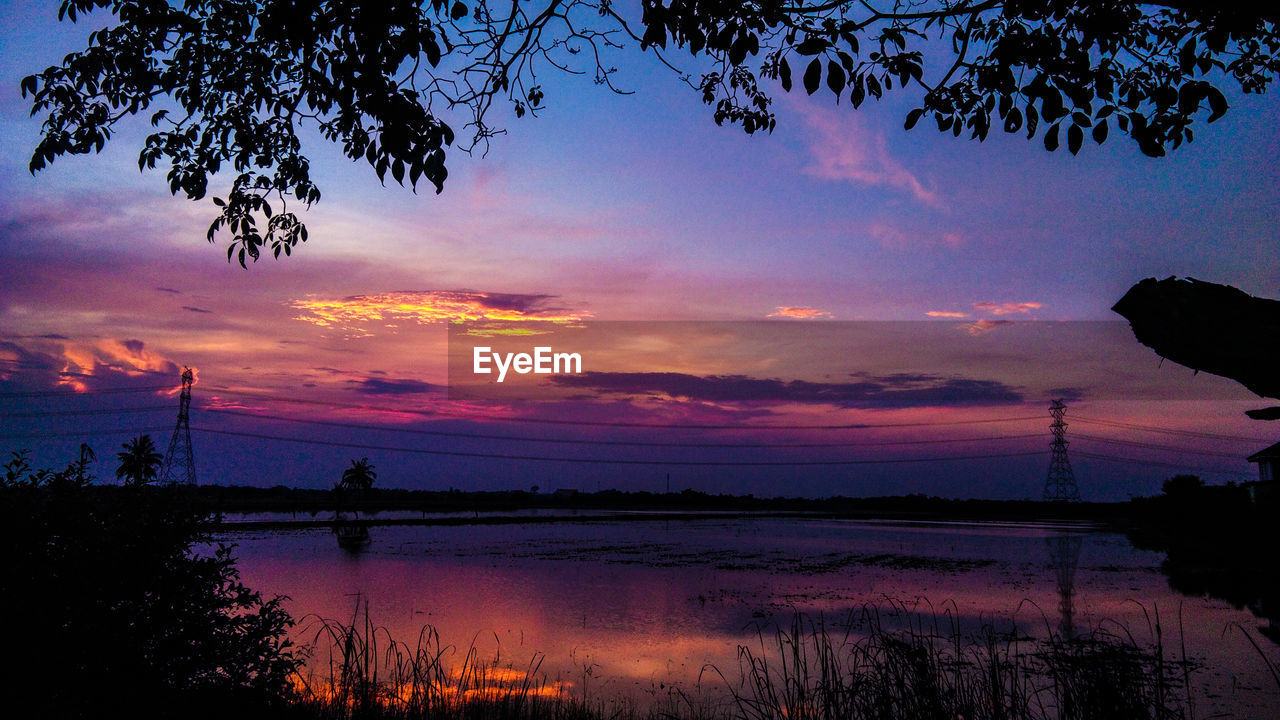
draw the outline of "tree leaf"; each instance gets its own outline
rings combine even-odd
[[[1225,96],[1216,87],[1208,86],[1206,90],[1207,94],[1207,99],[1212,112],[1208,118],[1208,122],[1213,122],[1225,114],[1229,106]]]
[[[873,75],[867,75],[866,78],[867,89],[870,94],[877,99],[880,99],[882,95],[882,90],[879,80]]]
[[[659,21],[648,24],[641,40],[641,47],[657,46],[666,49],[666,27]]]
[[[1106,140],[1108,132],[1108,122],[1104,119],[1095,124],[1092,131],[1092,136],[1096,143],[1101,144]]]
[[[846,84],[846,76],[843,67],[835,61],[828,61],[827,70],[827,86],[836,96],[838,100],[844,89]]]
[[[1073,124],[1069,126],[1067,133],[1068,149],[1074,155],[1078,154],[1083,142],[1083,130],[1079,125]]]
[[[915,108],[908,113],[904,124],[905,130],[910,130],[914,127],[925,112],[923,108]]]
[[[729,62],[735,66],[740,66],[745,59],[747,52],[747,42],[745,36],[740,35],[731,45],[728,54]]]
[[[1010,108],[1005,118],[1004,128],[1007,133],[1016,133],[1022,128],[1023,118],[1021,110],[1015,106]]]
[[[863,80],[863,76],[857,75],[852,83],[852,89],[850,95],[850,99],[851,103],[855,109],[859,107],[865,99],[865,90]]]
[[[1050,89],[1045,92],[1041,105],[1040,114],[1046,122],[1054,122],[1067,114],[1067,112],[1062,101],[1062,96],[1061,91]]]
[[[807,56],[819,54],[826,50],[830,45],[828,41],[820,37],[810,35],[795,47],[795,50],[798,54]]]
[[[1179,53],[1179,61],[1180,71],[1185,74],[1191,73],[1195,66],[1197,57],[1195,52],[1196,46],[1196,39],[1194,35],[1183,45]]]
[[[816,92],[819,86],[821,78],[821,59],[815,58],[810,63],[805,72],[803,80],[804,86],[808,94],[811,95]]]
[[[1044,145],[1047,151],[1055,151],[1059,145],[1059,125],[1055,123],[1046,133],[1044,139]]]

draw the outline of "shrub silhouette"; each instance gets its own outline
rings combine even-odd
[[[130,484],[120,487],[93,486],[83,461],[60,471],[32,470],[24,453],[15,453],[0,482],[0,540],[6,550],[7,571],[0,575],[0,603],[10,624],[9,646],[18,651],[7,679],[16,690],[7,700],[20,711],[15,717],[167,717],[244,716],[277,707],[289,696],[291,677],[302,660],[285,634],[293,622],[277,598],[266,600],[241,582],[229,547],[196,550],[208,538],[201,513],[195,509],[189,488]]]

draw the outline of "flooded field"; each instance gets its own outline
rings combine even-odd
[[[1276,646],[1255,632],[1260,620],[1221,601],[1177,594],[1160,571],[1161,554],[1134,549],[1123,535],[1082,526],[1029,523],[946,523],[734,516],[674,519],[654,514],[620,520],[561,518],[532,523],[374,526],[363,536],[340,538],[327,528],[225,531],[218,540],[235,544],[244,581],[268,594],[287,594],[300,641],[315,638],[316,617],[349,622],[358,606],[394,637],[412,643],[427,624],[462,656],[470,646],[519,670],[540,661],[539,672],[578,692],[643,700],[670,689],[713,691],[725,682],[709,666],[735,678],[740,646],[755,647],[800,611],[840,629],[869,611],[896,623],[932,618],[975,638],[989,628],[1027,638],[1083,634],[1100,627],[1149,643],[1160,632],[1167,652],[1192,661],[1191,683],[1199,698],[1198,715],[1266,716],[1280,698],[1265,663],[1239,628],[1247,628],[1275,662]]]

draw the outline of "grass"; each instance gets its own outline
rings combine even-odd
[[[394,718],[444,720],[595,720],[612,716],[571,693],[567,682],[549,680],[541,671],[543,656],[537,653],[519,667],[498,656],[482,660],[474,645],[461,654],[461,662],[451,662],[459,654],[453,646],[443,644],[435,628],[425,625],[412,645],[392,638],[387,630],[372,624],[366,608],[356,612],[348,624],[309,617],[307,632],[312,633],[311,661],[306,675],[298,675],[294,704],[304,717],[343,719],[352,718]]]
[[[1137,718],[1168,720],[1195,717],[1188,689],[1191,667],[1184,657],[1172,661],[1167,655],[1157,617],[1151,625],[1153,642],[1144,644],[1128,633],[1098,629],[1081,637],[1067,639],[1049,629],[1049,639],[1039,641],[1014,633],[998,633],[990,626],[966,636],[950,612],[918,614],[892,602],[885,607],[867,607],[837,635],[821,620],[797,615],[789,626],[760,637],[759,649],[739,648],[739,681],[724,680],[736,703],[734,717],[749,720],[845,720],[896,718],[1034,719]]]
[[[443,644],[434,628],[424,627],[413,644],[397,641],[370,621],[367,610],[356,613],[349,624],[311,619],[314,636],[309,675],[298,679],[294,707],[305,717],[341,719],[506,720],[950,720],[1059,720],[1112,719],[1191,720],[1196,716],[1190,680],[1195,669],[1180,646],[1175,656],[1167,646],[1159,614],[1149,614],[1144,640],[1118,625],[1065,639],[1046,624],[1047,640],[997,631],[989,625],[973,633],[963,633],[952,609],[919,613],[896,603],[864,608],[835,626],[822,618],[797,614],[788,625],[760,631],[754,645],[739,647],[737,668],[706,667],[695,689],[666,689],[647,703],[589,695],[590,666],[577,683],[546,677],[541,654],[516,664],[500,657],[481,659],[473,645],[463,653]]]

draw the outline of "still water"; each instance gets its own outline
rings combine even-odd
[[[891,603],[957,617],[963,630],[976,632],[985,624],[1043,637],[1046,631],[1080,633],[1100,626],[1130,632],[1143,643],[1152,639],[1157,612],[1169,647],[1201,664],[1192,681],[1199,688],[1201,717],[1220,712],[1246,717],[1271,717],[1280,697],[1261,657],[1236,626],[1248,627],[1275,663],[1278,648],[1256,632],[1260,620],[1219,600],[1177,594],[1159,570],[1162,554],[1135,549],[1123,535],[1084,527],[1028,523],[953,523],[735,516],[671,519],[660,514],[588,520],[565,517],[530,523],[374,526],[365,545],[341,547],[329,528],[224,531],[217,540],[235,544],[243,581],[268,595],[283,594],[295,619],[315,616],[349,622],[358,603],[394,637],[413,643],[424,624],[436,628],[444,642],[524,667],[537,653],[544,658],[539,671],[597,695],[640,698],[662,687],[694,688],[708,663],[732,676],[740,644],[759,647],[761,629],[789,623],[797,610],[836,621],[869,606],[888,607]],[[315,626],[304,621],[297,634],[305,642]]]

